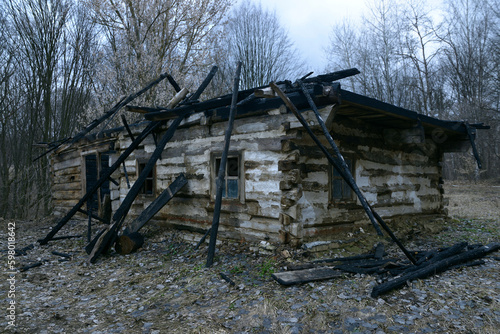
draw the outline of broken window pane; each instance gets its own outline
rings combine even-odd
[[[224,198],[232,198],[237,199],[239,196],[239,179],[240,175],[239,170],[239,157],[233,157],[227,157],[224,182],[222,186],[223,190],[222,193]],[[214,182],[217,178],[220,167],[221,162],[221,158],[215,158],[215,165]]]
[[[153,168],[148,174],[140,192],[142,194],[149,195],[153,195],[154,193],[154,186],[155,182],[154,177],[154,173]],[[139,171],[138,178],[142,173],[145,168],[146,164],[146,163],[139,163]]]
[[[238,179],[228,179],[227,182],[227,197],[230,198],[238,198]]]
[[[236,157],[230,157],[232,158],[228,158],[227,165],[227,175],[230,176],[237,176],[239,175],[238,158]]]

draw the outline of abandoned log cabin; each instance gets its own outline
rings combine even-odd
[[[237,114],[232,133],[225,174],[219,233],[220,237],[251,240],[267,240],[298,245],[311,241],[330,240],[338,234],[370,223],[358,199],[338,172],[334,169],[294,115],[285,106],[280,98],[264,88],[239,92]],[[475,130],[481,126],[452,121],[443,121],[341,89],[340,84],[321,80],[305,81],[322,117],[349,167],[356,183],[370,205],[387,220],[406,215],[443,215],[442,162],[444,153],[469,149],[474,142]],[[135,218],[182,173],[188,182],[166,206],[154,216],[153,221],[170,227],[202,233],[211,227],[214,208],[216,180],[224,144],[224,134],[227,127],[230,101],[226,96],[173,109],[159,109],[128,107],[129,112],[141,112],[145,114],[146,121],[131,125],[132,135],[137,136],[150,122],[163,121],[163,125],[152,135],[148,136],[100,188],[88,205],[92,212],[102,211],[108,197],[113,211],[117,210],[127,193],[155,150],[157,140],[179,114],[185,110],[190,111],[165,148],[131,207],[128,220]],[[61,148],[52,154],[53,198],[54,214],[61,217],[74,206],[98,178],[133,141],[126,128],[117,128],[92,136],[86,136],[73,145]],[[299,109],[313,131],[327,144],[314,114],[302,93],[288,83],[283,85],[288,96]]]

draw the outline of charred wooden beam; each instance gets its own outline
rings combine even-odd
[[[62,140],[57,144],[53,146],[49,149],[47,150],[43,153],[34,159],[33,158],[33,162],[37,161],[38,160],[49,153],[55,150],[65,143],[71,140],[71,138],[69,137]]]
[[[204,243],[207,237],[210,233],[211,232],[211,228],[209,228],[204,234],[203,236],[197,244],[194,249],[197,250],[201,245],[202,244]]]
[[[182,91],[181,90],[181,89],[177,82],[175,80],[171,75],[167,75],[167,79],[172,86],[176,92]]]
[[[333,150],[337,159],[333,159],[333,166],[339,171],[340,175],[344,178],[351,188],[356,194],[376,231],[378,235],[383,235],[377,223],[372,211],[369,207],[367,201],[354,180],[349,168],[336,144],[335,143],[320,114],[313,100],[303,82],[299,80],[298,83],[301,89],[316,117],[325,137]],[[301,116],[302,120],[301,122],[304,127],[309,127],[306,121]],[[301,114],[297,114],[296,116]]]
[[[225,134],[224,148],[222,154],[219,171],[218,172],[218,177],[216,181],[216,187],[217,189],[213,220],[211,230],[211,234],[208,251],[206,267],[212,267],[215,252],[216,242],[219,224],[220,212],[222,201],[222,192],[225,175],[225,171],[229,147],[237,106],[236,107],[238,96],[240,76],[242,63],[238,62],[234,79],[233,88],[233,93],[231,105],[231,110],[227,128]]]
[[[35,263],[21,267],[19,270],[21,271],[19,272],[23,272],[29,270],[29,269],[41,266],[44,263],[40,262],[37,262]]]
[[[359,74],[360,72],[358,69],[354,68],[350,69],[329,73],[330,74],[320,75],[315,77],[304,79],[303,80],[304,83],[319,82],[331,82],[339,80],[353,76]]]
[[[128,235],[138,231],[159,211],[167,204],[180,189],[187,184],[187,180],[184,175],[185,174],[180,174],[145,210],[144,209],[141,213],[135,220],[131,222],[129,226],[124,230],[124,235]]]
[[[122,122],[128,134],[132,141],[136,140],[130,128],[126,119],[125,115],[122,114],[121,116]]]
[[[302,125],[316,144],[326,156],[328,160],[336,169],[340,174],[352,188],[352,183],[356,184],[353,179],[348,177],[348,175],[344,175],[343,168],[338,166],[338,159],[334,159],[328,151],[316,136],[310,128],[306,121],[300,113],[296,107],[277,85],[274,83],[270,83],[271,87],[276,91],[286,105],[291,110]],[[391,238],[399,247],[412,263],[416,264],[416,260],[414,258],[396,237],[382,219],[365,200],[368,207],[367,211],[365,207],[365,211],[370,212],[369,216],[371,221],[372,217],[376,219],[379,224],[384,228]],[[381,233],[378,229],[377,233]],[[360,193],[363,198],[365,197]],[[376,224],[373,226],[377,226]]]
[[[100,237],[106,232],[108,228],[106,227],[97,233],[97,234],[91,242],[86,245],[85,249],[86,253],[90,255]]]
[[[468,122],[463,123],[467,132],[468,137],[472,148],[473,154],[476,160],[479,169],[482,169],[482,165],[477,148],[475,142],[476,132],[476,128],[470,126]]]
[[[487,245],[439,260],[423,267],[415,271],[412,271],[399,277],[381,284],[373,288],[371,295],[374,299],[375,298],[394,289],[404,286],[409,281],[423,278],[448,270],[450,267],[483,257],[490,253],[500,249],[500,243],[492,243]]]
[[[27,255],[27,251],[32,250],[34,249],[34,245],[32,244],[29,245],[21,249],[16,249],[15,251],[15,255],[18,256],[22,256]]]
[[[167,77],[168,73],[163,73],[156,79],[151,82],[139,91],[132,94],[122,100],[118,103],[112,108],[104,113],[99,119],[95,120],[83,130],[72,138],[71,144],[75,143],[100,124],[105,120],[110,117],[123,107],[129,103],[149,90]]]
[[[52,241],[63,240],[67,239],[78,238],[82,237],[82,235],[67,235],[69,236],[64,236],[54,237],[51,239]]]
[[[166,145],[173,136],[177,128],[186,115],[178,117],[170,126],[159,142],[151,157],[136,181],[119,207],[114,214],[112,219],[113,223],[110,225],[105,233],[99,237],[95,244],[94,248],[90,255],[89,259],[91,263],[95,262],[100,254],[108,250],[113,244],[128,212],[133,202],[139,193],[149,175],[160,156]]]
[[[225,280],[227,282],[232,286],[235,286],[235,282],[231,280],[231,278],[225,274],[221,272],[220,273],[221,278]]]
[[[80,209],[87,201],[102,185],[111,175],[126,159],[139,145],[149,134],[152,131],[158,127],[163,123],[160,122],[151,122],[142,132],[120,156],[115,162],[100,178],[87,192],[80,200],[58,223],[48,234],[44,239],[38,240],[41,245],[47,244],[57,233]]]

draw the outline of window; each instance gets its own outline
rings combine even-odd
[[[149,173],[147,176],[145,181],[140,191],[140,194],[147,195],[154,195],[155,191],[155,178],[154,167]],[[138,166],[138,170],[139,172],[138,177],[141,175],[147,163],[145,162],[139,162]]]
[[[84,156],[85,168],[85,191],[88,192],[97,182],[100,178],[109,168],[109,155],[105,153],[99,153],[95,152],[97,153],[89,154]],[[98,189],[91,197],[86,204],[91,206],[86,209],[88,210],[92,209],[95,213],[100,208],[105,195],[110,193],[109,179],[104,181]]]
[[[238,199],[241,187],[240,174],[240,160],[239,156],[228,156],[226,165],[225,174],[225,178],[223,186],[222,194],[223,198],[232,199]],[[215,157],[214,162],[213,193],[216,194],[216,182],[218,175],[220,167],[221,161],[221,157]]]
[[[335,202],[349,201],[353,199],[352,191],[350,187],[337,170],[332,166],[330,166],[331,184],[331,190],[330,188],[331,196],[331,200]],[[354,164],[352,159],[343,157],[352,175],[354,175],[353,170],[353,166]]]

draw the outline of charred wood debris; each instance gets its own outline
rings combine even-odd
[[[377,275],[387,281],[374,287],[371,296],[375,297],[404,286],[409,281],[420,279],[457,267],[478,265],[484,263],[481,258],[500,249],[500,242],[486,245],[469,245],[465,242],[446,248],[427,251],[408,251],[383,220],[368,203],[357,186],[339,150],[319,114],[315,101],[341,103],[340,84],[334,82],[360,73],[355,68],[309,78],[310,73],[293,83],[288,80],[249,90],[239,91],[239,77],[242,64],[238,62],[232,94],[205,101],[198,100],[213,78],[217,70],[215,65],[195,93],[190,95],[187,89],[182,89],[168,73],[164,73],[141,90],[126,97],[73,137],[63,139],[47,144],[48,148],[38,159],[53,151],[73,145],[125,106],[128,111],[143,113],[146,120],[151,121],[139,135],[133,135],[125,116],[121,117],[124,128],[129,134],[132,142],[71,210],[54,226],[45,238],[38,240],[41,245],[61,239],[86,237],[82,235],[55,237],[60,229],[78,212],[88,216],[87,245],[85,249],[89,256],[89,262],[95,263],[100,255],[109,252],[113,245],[118,254],[128,254],[140,248],[144,242],[144,238],[138,231],[188,182],[182,173],[131,223],[125,226],[125,219],[147,176],[182,121],[195,113],[204,112],[205,116],[228,121],[223,154],[227,155],[234,120],[236,116],[250,115],[280,107],[283,103],[293,113],[333,166],[356,194],[377,234],[382,235],[384,230],[405,255],[407,259],[386,258],[383,244],[379,244],[371,253],[349,257],[317,260],[301,265],[292,265],[285,267],[286,271],[271,274],[276,281],[284,286],[340,277],[346,273]],[[124,161],[148,135],[155,135],[153,131],[166,125],[168,129],[158,142],[155,136],[156,148],[144,169],[111,219],[104,219],[82,209],[83,205],[90,201],[94,193],[108,180],[113,181],[110,175],[122,165],[129,184]],[[131,102],[166,78],[177,93],[165,108],[154,108],[130,106]],[[212,225],[200,241],[197,247],[210,235],[206,267],[212,267],[220,215],[221,188],[223,183],[225,163],[221,163],[218,173],[216,203]],[[313,110],[330,147],[326,148],[313,132],[298,110]],[[92,237],[91,223],[93,219],[108,225]],[[61,257],[60,261],[72,260],[72,255],[54,251],[54,255]],[[16,251],[16,255],[26,255],[35,245],[30,245]],[[20,272],[43,265],[43,261],[21,267]],[[232,285],[236,284],[226,275],[222,273],[220,277]]]

